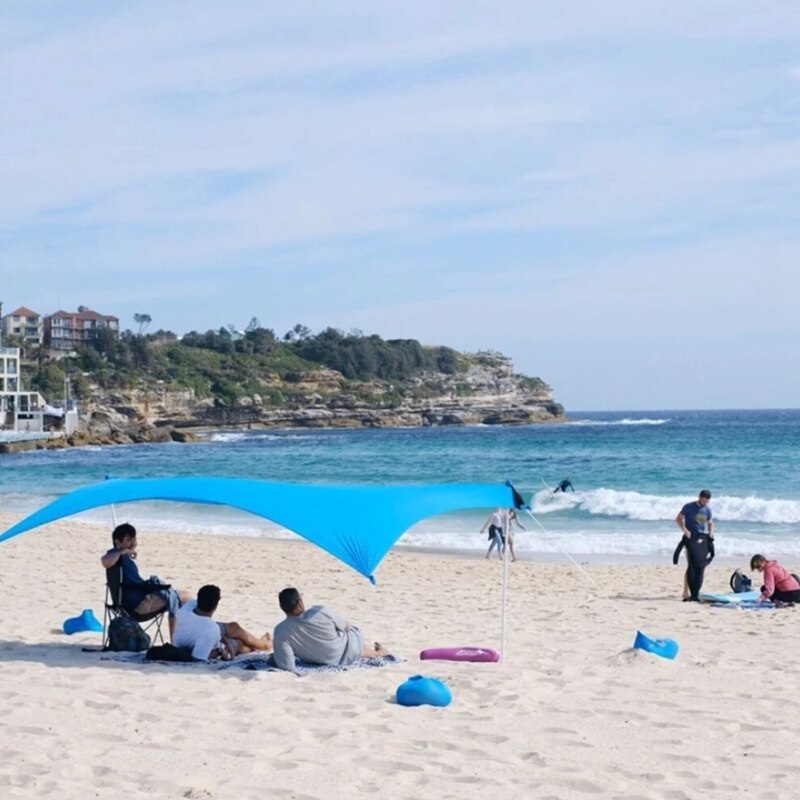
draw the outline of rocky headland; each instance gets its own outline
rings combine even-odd
[[[525,424],[563,420],[564,408],[552,398],[550,387],[540,380],[515,374],[511,360],[499,353],[482,353],[470,356],[467,368],[455,374],[426,371],[400,384],[383,380],[351,381],[334,369],[318,369],[260,376],[265,391],[242,395],[229,402],[219,397],[198,398],[192,389],[169,388],[159,385],[126,390],[106,390],[94,385],[89,396],[81,405],[81,426],[77,432],[63,441],[64,445],[111,444],[193,440],[212,428],[363,428],[462,425]],[[280,406],[273,401],[281,397]]]
[[[35,348],[22,351],[24,385],[39,391],[46,399],[68,394],[78,403],[78,428],[43,441],[0,442],[0,453],[26,449],[173,441],[188,442],[219,428],[373,428],[466,425],[501,425],[549,422],[563,419],[564,411],[543,379],[517,374],[509,357],[489,350],[468,355],[443,346],[424,346],[414,339],[389,340],[355,331],[348,334],[329,328],[315,335],[299,324],[279,340],[271,329],[260,327],[254,317],[247,331],[236,338],[227,330],[186,333],[182,338],[163,330],[149,336],[126,331],[117,338],[108,336],[64,354]]]

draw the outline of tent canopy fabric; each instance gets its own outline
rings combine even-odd
[[[522,507],[524,503],[511,484],[367,485],[294,484],[227,478],[204,478],[177,477],[150,479],[114,479],[83,487],[61,497],[30,515],[0,535],[1,542],[41,525],[97,507],[141,500],[188,502],[230,506],[265,518],[302,536],[374,582],[373,571],[401,535],[416,522],[430,516],[460,509],[499,507]]]

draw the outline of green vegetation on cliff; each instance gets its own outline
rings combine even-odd
[[[159,384],[174,389],[192,389],[198,398],[213,397],[228,404],[243,396],[260,395],[266,404],[280,408],[290,397],[292,384],[301,383],[309,373],[326,369],[341,372],[354,394],[363,399],[376,399],[374,382],[390,382],[394,387],[380,397],[384,403],[398,403],[404,393],[417,394],[426,390],[413,378],[432,372],[454,375],[466,371],[471,359],[447,347],[426,347],[412,339],[385,340],[378,336],[328,328],[315,335],[299,324],[281,339],[254,319],[245,332],[238,334],[224,328],[204,333],[192,332],[180,338],[168,331],[145,334],[126,331],[117,339],[107,334],[69,356],[51,361],[42,347],[26,351],[26,384],[53,401],[63,395],[64,379],[70,377],[72,393],[81,400],[88,396],[91,383],[108,390],[144,388]],[[297,395],[309,391],[298,385]]]

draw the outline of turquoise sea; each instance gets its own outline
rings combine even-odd
[[[199,444],[138,445],[34,452],[0,457],[0,499],[4,513],[20,518],[64,492],[109,477],[198,475],[253,478],[279,481],[363,483],[487,482],[511,480],[532,506],[539,525],[530,520],[515,541],[520,552],[651,558],[670,555],[678,538],[674,518],[683,503],[695,498],[699,489],[710,488],[720,555],[743,557],[759,550],[773,556],[797,556],[800,544],[800,410],[572,412],[568,423],[531,426],[370,430],[217,431]],[[202,506],[139,503],[117,508],[118,517],[131,519],[142,531],[159,528],[272,537],[292,536],[269,523],[237,511]],[[474,510],[429,519],[411,529],[399,542],[405,546],[479,551],[487,544],[478,532],[488,511]],[[577,492],[553,495],[546,489],[569,475]],[[110,511],[102,509],[79,516],[75,521],[110,523]]]

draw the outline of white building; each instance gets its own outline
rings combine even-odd
[[[0,347],[0,431],[18,433],[45,434],[44,416],[65,417],[64,428],[67,435],[73,432],[77,424],[77,411],[73,409],[58,409],[48,406],[39,392],[23,390],[20,377],[21,369],[20,349],[15,347]]]

